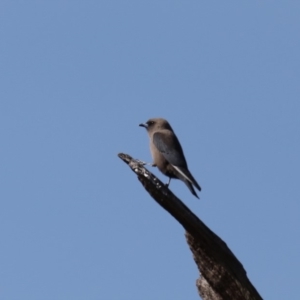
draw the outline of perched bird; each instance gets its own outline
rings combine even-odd
[[[160,171],[164,174],[169,177],[169,183],[168,181],[167,186],[170,184],[171,178],[179,179],[183,181],[187,186],[193,195],[199,198],[194,189],[195,186],[201,192],[201,188],[188,169],[187,163],[181,146],[179,141],[168,121],[164,119],[160,118],[154,118],[149,120],[144,124],[140,124],[139,126],[145,127],[147,131],[150,138],[150,148],[153,160],[153,166],[157,166]]]

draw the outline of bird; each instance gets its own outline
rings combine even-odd
[[[145,123],[138,124],[140,126],[146,128],[150,139],[150,149],[153,160],[152,166],[156,167],[165,175],[169,177],[169,182],[165,185],[168,187],[172,178],[182,180],[186,185],[195,197],[199,198],[195,191],[194,187],[200,191],[202,190],[200,186],[190,172],[180,143],[176,135],[168,121],[162,118],[151,118]]]

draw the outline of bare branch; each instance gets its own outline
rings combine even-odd
[[[205,300],[263,300],[249,280],[245,271],[242,265],[227,246],[226,243],[213,232],[194,214],[190,210],[187,206],[172,193],[161,181],[145,168],[143,164],[138,160],[134,159],[128,155],[120,153],[118,156],[129,165],[132,170],[137,174],[138,178],[145,188],[155,201],[171,214],[186,230],[186,239],[200,273],[200,277],[196,283],[200,297]]]

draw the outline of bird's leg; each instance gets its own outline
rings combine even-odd
[[[136,159],[137,162],[142,165],[151,165],[151,163],[149,163],[142,161],[138,159]]]
[[[148,163],[140,160],[138,159],[136,159],[137,162],[142,165],[149,165],[155,167],[156,167],[156,164],[152,163]]]
[[[168,188],[171,181],[171,177],[169,177],[169,179],[168,183],[165,184],[166,188],[167,186]]]

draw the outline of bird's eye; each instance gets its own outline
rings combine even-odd
[[[149,126],[154,124],[154,121],[149,121],[148,124]]]

